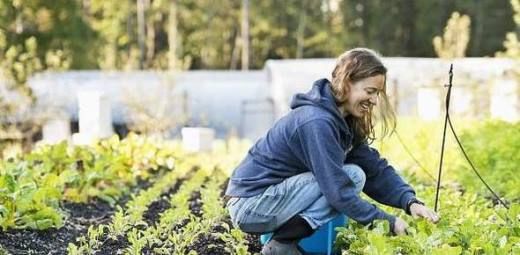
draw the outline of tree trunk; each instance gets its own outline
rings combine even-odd
[[[242,0],[242,16],[241,20],[242,20],[241,24],[242,48],[242,70],[248,70],[249,68],[249,9],[249,0]]]
[[[361,42],[362,45],[369,45],[370,41],[370,28],[371,22],[369,22],[370,20],[370,15],[369,10],[371,6],[369,6],[369,2],[365,2],[367,3],[363,4],[363,8],[361,14],[362,25],[361,28],[361,33],[362,37]]]
[[[406,0],[408,1],[403,1],[401,6],[401,10],[403,14],[402,21],[402,28],[403,32],[402,37],[400,41],[402,42],[401,47],[401,51],[404,55],[409,56],[414,56],[416,53],[417,55],[414,38],[416,38],[416,26],[415,28],[416,22],[416,14],[417,12],[415,4],[415,0]]]
[[[179,65],[177,58],[178,33],[177,26],[177,4],[176,0],[170,0],[169,11],[168,35],[168,42],[169,46],[168,57],[168,69],[173,70],[177,69]]]
[[[474,23],[474,32],[472,38],[476,38],[472,40],[471,41],[471,46],[472,46],[467,55],[471,55],[478,54],[478,52],[482,52],[479,50],[482,44],[480,43],[484,41],[484,27],[485,13],[484,6],[481,1],[476,1],[473,3],[476,15],[475,14],[473,25]]]
[[[233,38],[234,38],[234,43],[231,55],[230,65],[230,69],[232,70],[236,70],[238,66],[239,55],[240,45],[240,36],[238,35],[238,31],[235,30]]]
[[[145,0],[137,0],[137,9],[138,35],[139,57],[139,69],[143,70],[144,66],[145,52]]]
[[[304,43],[305,32],[306,20],[305,6],[306,2],[305,0],[301,0],[301,5],[299,18],[297,34],[297,41],[296,58],[301,58],[303,57]]]
[[[152,67],[155,54],[155,35],[154,19],[152,18],[153,14],[152,12],[152,15],[149,15],[147,20],[146,21],[146,67],[148,68]],[[146,10],[150,10],[150,0],[146,0]]]

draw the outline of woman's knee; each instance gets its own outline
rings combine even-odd
[[[274,228],[276,216],[265,212],[261,209],[264,207],[257,208],[258,203],[264,204],[268,204],[267,201],[258,201],[262,198],[262,194],[258,196],[245,198],[231,198],[228,202],[227,207],[233,226],[238,228],[245,232],[250,233],[260,233],[271,232]]]
[[[314,175],[310,172],[306,172],[291,177],[285,180],[284,183],[286,186],[287,190],[291,190],[292,192],[303,193],[301,192],[308,193],[316,193],[317,195],[321,194],[321,191],[316,180]]]
[[[356,189],[357,193],[362,191],[366,181],[366,175],[362,168],[357,165],[353,164],[347,164],[343,166],[343,169],[352,181],[354,182]]]

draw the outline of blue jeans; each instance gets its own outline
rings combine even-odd
[[[314,176],[311,172],[306,172],[286,179],[281,183],[271,186],[261,194],[251,197],[244,198],[234,197],[229,200],[227,205],[233,224],[244,232],[255,233],[263,233],[272,232],[278,228],[294,216],[298,214],[308,222],[310,226],[315,230],[337,216],[338,212],[330,205],[322,193]],[[366,178],[364,171],[359,166],[352,164],[348,164],[343,166],[344,171],[355,184],[357,193],[362,191]]]

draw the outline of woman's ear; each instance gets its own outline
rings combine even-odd
[[[346,103],[347,101],[348,94],[350,93],[350,88],[349,81],[345,79],[342,82],[343,85],[341,89],[341,93],[336,96],[336,100],[338,104],[342,105]]]
[[[345,79],[344,82],[344,86],[343,91],[344,95],[342,95],[346,98],[350,92],[353,85],[353,84],[350,79]]]

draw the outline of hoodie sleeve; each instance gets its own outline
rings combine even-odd
[[[297,128],[295,132],[291,137],[292,150],[298,153],[303,162],[312,172],[322,192],[329,203],[337,210],[345,214],[350,218],[362,224],[367,224],[376,219],[386,219],[393,225],[395,221],[395,217],[386,213],[374,205],[364,200],[356,193],[354,184],[344,172],[343,169],[344,151],[339,142],[339,131],[330,120],[323,119],[315,119],[304,124]]]
[[[347,156],[345,162],[355,164],[359,166],[365,171],[367,178],[363,191],[371,198],[379,202],[393,207],[405,209],[408,202],[411,199],[415,197],[415,191],[398,175],[393,167],[383,158],[381,158],[379,152],[365,143],[354,148]]]

